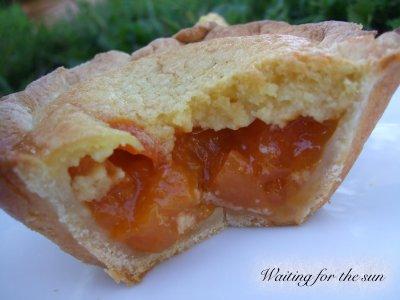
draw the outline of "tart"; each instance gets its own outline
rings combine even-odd
[[[217,16],[200,20],[194,27],[179,31],[174,37],[159,39],[130,55],[115,51],[99,54],[93,60],[71,69],[60,68],[32,83],[23,91],[4,97],[0,103],[0,204],[5,211],[31,228],[43,234],[80,260],[103,267],[113,279],[130,284],[138,281],[156,264],[229,226],[267,226],[300,224],[327,201],[347,174],[400,81],[400,35],[395,32],[385,33],[376,38],[375,32],[362,30],[357,24],[332,21],[313,24],[291,25],[283,22],[265,21],[229,26]]]

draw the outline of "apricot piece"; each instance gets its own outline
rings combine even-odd
[[[266,194],[260,181],[254,174],[252,169],[242,155],[236,151],[231,151],[228,155],[223,166],[216,177],[211,187],[211,191],[228,207],[249,208],[257,208],[264,205],[262,203],[266,196]]]

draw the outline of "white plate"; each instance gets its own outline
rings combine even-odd
[[[242,299],[247,296],[264,299],[324,299],[400,299],[400,142],[400,89],[398,89],[387,110],[370,137],[361,155],[345,181],[333,196],[331,203],[326,205],[302,226],[258,229],[229,229],[208,240],[201,243],[190,250],[161,264],[148,273],[141,284],[130,288],[116,284],[99,268],[83,264],[61,251],[47,239],[25,227],[0,210],[0,299],[175,299]],[[323,268],[327,268],[326,273],[332,273],[337,275],[351,267],[356,274],[384,274],[385,278],[382,282],[339,282],[335,278],[328,282],[318,282],[310,287],[298,287],[295,282],[262,282],[261,270],[278,266],[283,272],[289,271],[315,275]]]

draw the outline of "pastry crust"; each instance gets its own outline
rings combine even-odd
[[[46,235],[66,251],[83,261],[104,267],[115,280],[130,283],[136,282],[155,264],[191,246],[227,226],[258,226],[298,224],[327,201],[350,169],[400,81],[400,35],[394,32],[386,33],[376,39],[373,32],[363,31],[359,25],[335,21],[293,26],[283,22],[264,21],[232,26],[228,26],[215,17],[210,21],[206,18],[192,28],[183,29],[172,38],[159,39],[130,55],[114,51],[98,55],[90,62],[69,70],[61,68],[30,84],[24,91],[4,97],[0,105],[0,169],[1,175],[0,204],[3,209],[29,227]],[[324,153],[323,158],[299,197],[304,199],[300,209],[288,207],[290,218],[277,220],[261,215],[240,213],[218,209],[190,235],[184,237],[176,244],[162,253],[143,255],[109,240],[90,218],[72,192],[68,168],[77,165],[83,156],[88,155],[101,163],[120,145],[129,145],[140,154],[145,148],[137,138],[126,132],[111,128],[108,124],[113,119],[129,119],[143,128],[156,139],[165,155],[172,151],[175,131],[189,132],[196,126],[217,129],[228,127],[234,129],[249,125],[256,117],[268,123],[281,125],[300,115],[312,117],[320,121],[340,116],[341,120]]]

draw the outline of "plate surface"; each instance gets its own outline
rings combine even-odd
[[[129,288],[114,283],[101,269],[83,264],[58,249],[58,247],[40,235],[27,229],[0,210],[0,299],[169,299],[242,299],[246,297],[257,299],[382,299],[400,299],[400,152],[400,89],[398,89],[385,113],[367,142],[362,153],[344,182],[331,199],[331,203],[326,205],[304,224],[298,227],[229,229],[158,266],[146,276],[141,284]],[[288,272],[305,275],[301,281],[263,281],[262,270],[277,268],[282,275]],[[311,274],[310,285],[322,269],[325,275],[336,275],[328,281],[317,280],[312,286],[301,286]],[[341,272],[346,272],[351,268],[351,274],[360,276],[355,282],[339,281]],[[361,281],[363,275],[384,275],[383,281]]]

